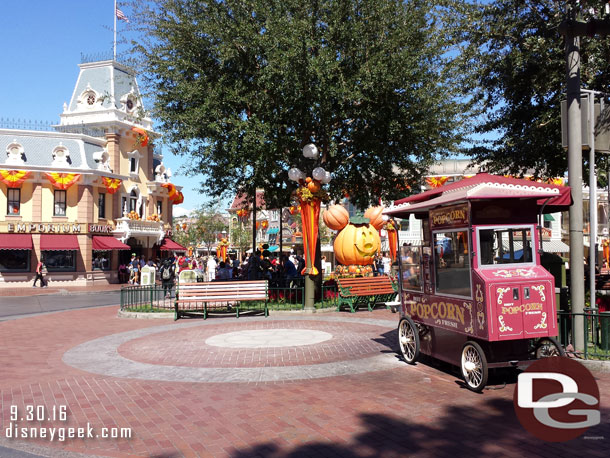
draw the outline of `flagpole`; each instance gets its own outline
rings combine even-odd
[[[113,51],[113,60],[116,61],[116,37],[117,31],[116,33],[117,25],[117,16],[116,12],[117,6],[117,0],[114,0],[114,13],[113,11],[114,19],[114,32]]]

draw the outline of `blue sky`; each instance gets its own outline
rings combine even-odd
[[[0,118],[21,119],[58,123],[64,102],[69,102],[78,74],[81,55],[111,52],[113,40],[114,0],[29,0],[11,1],[3,0],[0,18],[0,39],[3,70],[0,74]],[[162,150],[165,165],[172,169],[174,182],[184,187],[185,202],[180,206],[184,209],[194,209],[207,199],[195,190],[200,180],[186,177],[177,172],[184,160],[173,156],[166,150]],[[119,44],[117,48],[118,53],[126,51],[128,46]],[[130,12],[127,6],[121,6],[119,1],[119,6],[128,17]],[[117,27],[120,33],[124,23],[117,20]]]

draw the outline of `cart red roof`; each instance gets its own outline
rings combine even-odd
[[[540,183],[523,179],[510,178],[483,173],[456,182],[396,201],[393,206],[385,210],[384,214],[400,216],[400,214],[421,213],[436,207],[472,200],[520,199],[536,199],[540,207],[547,203],[543,212],[548,213],[565,210],[573,203],[569,187]]]

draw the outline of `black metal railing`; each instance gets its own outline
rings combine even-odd
[[[0,128],[7,129],[23,130],[46,131],[53,131],[52,123],[47,121],[32,120],[16,118],[8,118],[0,117]]]
[[[120,299],[120,306],[121,310],[135,312],[167,312],[174,311],[175,287],[167,291],[160,285],[155,285],[151,286],[125,286],[121,288]]]
[[[175,285],[170,291],[165,291],[161,285],[152,286],[125,286],[121,288],[120,303],[121,310],[135,312],[170,312],[174,310],[174,305],[176,290]],[[269,298],[267,307],[271,311],[288,311],[303,310],[305,297],[303,282],[298,280],[284,285],[273,284],[268,289]],[[321,300],[316,302],[315,306],[320,309],[327,308],[336,308],[338,292],[336,284],[322,285]],[[240,310],[253,310],[261,308],[262,304],[245,302],[240,306]]]
[[[585,342],[584,348],[581,356],[585,359],[591,359],[610,360],[610,312],[600,312],[595,308],[586,308],[584,312],[580,313],[566,312],[560,311],[558,314],[559,336],[560,341],[564,347],[574,343],[574,331],[578,326],[582,326]]]

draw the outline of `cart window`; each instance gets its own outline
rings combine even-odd
[[[401,248],[401,257],[402,285],[403,289],[422,291],[421,263],[421,247],[403,246]]]
[[[479,232],[480,255],[481,265],[512,264],[528,263],[533,261],[533,255],[531,235],[531,227],[521,227],[517,228],[506,228],[480,229]]]
[[[436,293],[471,297],[471,282],[470,261],[467,230],[434,233],[435,261],[435,273]]]

